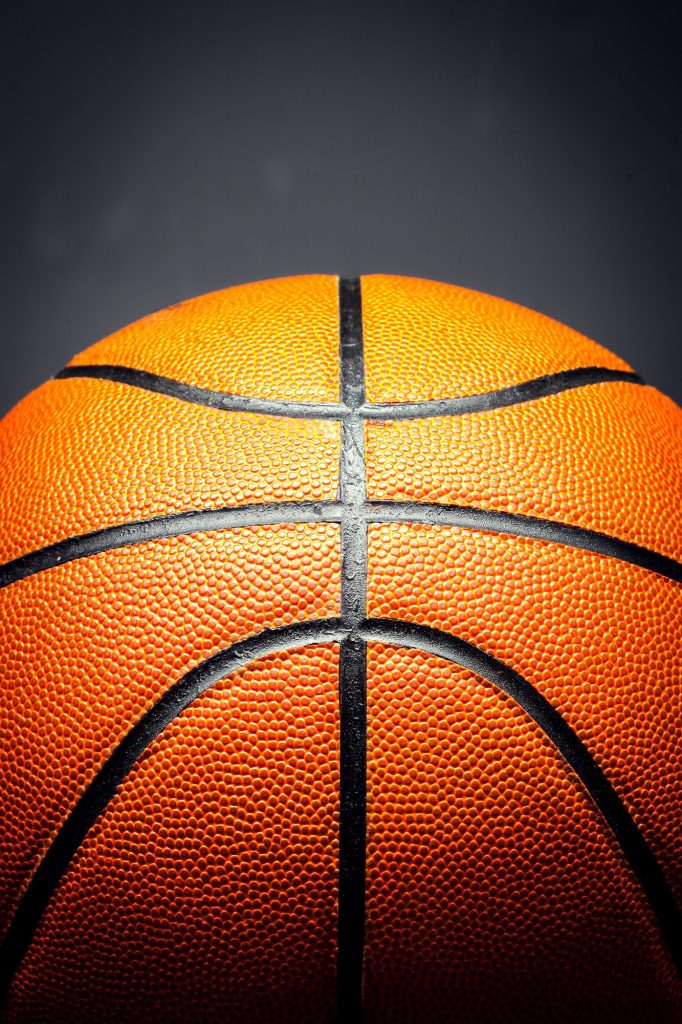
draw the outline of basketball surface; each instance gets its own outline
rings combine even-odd
[[[309,276],[231,288],[157,312],[93,346],[19,404],[0,424],[0,593],[2,670],[0,820],[0,1019],[7,1024],[201,1022],[289,1024],[464,1024],[682,1021],[682,411],[610,352],[570,329],[516,305],[449,285],[404,278]]]

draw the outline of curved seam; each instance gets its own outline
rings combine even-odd
[[[107,551],[171,537],[179,537],[228,529],[283,524],[340,522],[343,513],[341,503],[333,501],[307,501],[238,506],[175,513],[150,519],[130,521],[66,539],[24,555],[0,566],[0,589],[45,570],[82,558],[87,558]]]
[[[682,582],[682,564],[674,559],[632,542],[586,528],[551,520],[498,510],[459,505],[448,505],[436,503],[386,501],[368,501],[368,518],[371,523],[421,523],[432,526],[448,526],[537,540],[595,554],[631,564],[679,583]]]
[[[243,641],[239,641],[220,651],[187,673],[175,683],[144,713],[115,749],[87,787],[61,826],[25,890],[0,948],[0,1005],[6,996],[13,977],[28,949],[45,909],[88,831],[102,813],[142,754],[166,727],[206,690],[238,670],[269,654],[321,643],[340,642],[348,631],[340,619],[317,619],[264,631]]]
[[[14,559],[0,566],[0,589],[38,573],[74,560],[167,537],[177,537],[249,526],[295,523],[340,523],[344,515],[344,504],[339,501],[317,501],[238,506],[176,513],[144,520],[134,520],[60,541]],[[645,547],[585,528],[518,514],[466,506],[415,502],[373,501],[367,503],[362,512],[366,522],[376,524],[393,522],[445,526],[534,539],[596,554],[632,564],[678,583],[682,582],[682,563]]]
[[[154,739],[198,697],[217,682],[266,655],[321,643],[341,643],[352,631],[339,619],[321,619],[292,624],[234,643],[198,665],[168,689],[156,703],[145,712],[106,761],[66,819],[27,886],[0,949],[0,1000],[5,995],[27,950],[44,911],[90,827],[99,818],[135,764]],[[365,642],[381,642],[428,653],[464,667],[510,696],[542,730],[578,776],[612,832],[629,865],[644,891],[678,971],[682,974],[682,916],[660,866],[623,802],[579,737],[554,706],[520,674],[484,650],[459,637],[434,628],[392,619],[366,619],[356,627]]]
[[[633,372],[597,367],[582,367],[546,375],[496,390],[473,395],[412,402],[378,403],[363,402],[353,409],[346,403],[302,402],[294,400],[273,400],[243,396],[188,384],[150,372],[116,365],[70,365],[55,375],[54,380],[81,378],[105,380],[168,396],[186,402],[221,410],[293,418],[344,420],[352,416],[370,420],[393,420],[431,418],[471,414],[530,402],[569,390],[610,382],[623,382],[641,386],[645,384],[642,378]]]
[[[366,640],[384,642],[423,651],[456,663],[491,683],[512,698],[541,729],[580,779],[593,802],[605,820],[646,897],[656,919],[663,939],[678,972],[682,976],[682,913],[664,873],[655,856],[624,803],[586,746],[559,711],[529,682],[512,668],[484,650],[459,637],[434,628],[390,619],[367,620],[361,631]]]
[[[145,371],[120,366],[104,365],[69,366],[55,375],[54,380],[85,378],[109,381],[160,394],[192,404],[214,408],[219,410],[294,418],[317,419],[321,418],[337,420],[343,418],[347,411],[342,403],[311,403],[292,401],[277,401],[238,395],[195,386]]]
[[[367,419],[381,420],[430,418],[448,416],[457,416],[488,411],[531,402],[567,391],[610,382],[624,382],[641,386],[645,383],[640,376],[629,371],[621,371],[595,367],[586,367],[549,374],[490,392],[486,392],[473,395],[416,402],[366,404],[361,413]]]

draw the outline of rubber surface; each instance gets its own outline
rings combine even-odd
[[[682,1022],[682,844],[682,588],[682,412],[599,345],[536,313],[453,286],[378,276],[346,281],[320,276],[258,283],[199,298],[145,318],[78,355],[65,374],[29,395],[0,425],[0,608],[2,639],[0,834],[0,979],[5,985],[4,1024],[244,1021],[389,1024]]]

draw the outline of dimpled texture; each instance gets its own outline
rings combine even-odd
[[[330,642],[261,656],[211,685],[153,738],[75,852],[37,925],[0,1017],[4,1024],[192,1024],[205,1021],[331,1024],[335,1020],[340,803],[339,645]],[[372,641],[368,648],[365,1024],[681,1024],[682,985],[646,894],[585,787],[537,724],[494,684],[436,656]],[[339,522],[234,527],[148,541],[58,564],[0,589],[2,696],[0,703],[0,934],[5,934],[35,871],[78,800],[131,729],[178,681],[222,650],[275,628],[340,616],[343,549]],[[682,586],[649,570],[563,544],[447,526],[405,522],[368,527],[367,616],[427,626],[463,638],[517,671],[556,708],[609,779],[682,904]],[[339,497],[340,423],[208,408],[117,382],[73,377],[49,382],[24,399],[0,425],[0,559],[5,561],[87,531],[179,512],[289,501],[315,503],[314,516]],[[652,388],[609,381],[502,408],[458,416],[364,423],[367,498],[491,508],[596,530],[681,559],[682,411]],[[338,279],[316,275],[232,288],[154,314],[83,352],[71,365],[112,364],[166,376],[191,385],[276,401],[338,402],[340,393]],[[443,284],[376,275],[362,280],[367,402],[419,401],[479,394],[579,367],[629,370],[621,360],[572,330],[510,303]]]
[[[481,647],[518,672],[554,705],[586,744],[613,783],[667,872],[668,878],[682,904],[682,744],[679,737],[682,718],[682,586],[641,568],[591,553],[535,540],[413,524],[370,526],[369,549],[369,615],[377,617],[392,617],[435,627]]]
[[[319,646],[267,657],[220,682],[191,705],[154,741],[82,845],[67,879],[47,912],[16,983],[8,1022],[53,1019],[68,999],[69,1020],[116,1024],[122,1020],[144,1024],[151,1019],[198,1024],[209,1021],[268,1023],[272,1020],[313,1024],[332,1019],[334,1008],[337,839],[338,827],[338,646]]]
[[[5,418],[0,435],[0,552],[4,561],[66,538],[132,520],[200,509],[265,502],[334,498],[338,485],[339,426],[332,422],[283,419],[204,408],[114,382],[76,378],[49,382],[29,395]]]
[[[365,997],[367,1023],[407,1020],[433,1024],[450,1019],[470,1024],[497,1019],[502,1007],[505,1020],[572,1022],[584,1020],[673,1022],[679,1020],[682,1004],[672,965],[662,956],[657,931],[604,823],[550,741],[513,701],[467,671],[431,655],[372,644],[368,653],[369,732],[368,741],[368,885]]]
[[[0,614],[3,624],[3,701],[0,710],[0,738],[6,784],[0,788],[0,861],[2,868],[0,931],[4,931],[23,886],[75,801],[129,729],[174,681],[228,644],[265,630],[309,618],[338,615],[339,563],[338,530],[330,525],[286,525],[241,528],[191,537],[169,538],[108,552],[56,567],[0,591]]]
[[[192,385],[257,398],[305,401],[337,401],[339,397],[337,278],[311,275],[254,283],[211,293],[164,309],[131,324],[76,356],[70,365],[122,365],[176,379]]]
[[[515,304],[471,290],[437,282],[384,275],[370,275],[362,278],[367,398],[370,402],[418,401],[465,396],[504,388],[541,376],[581,367],[595,366],[626,371],[631,368],[621,359],[581,334],[545,316]]]
[[[682,534],[679,511],[682,506],[682,475],[679,468],[682,449],[682,412],[671,400],[652,389],[621,382],[608,382],[568,391],[526,403],[465,416],[367,424],[368,497],[372,500],[411,500],[469,505],[544,518],[606,533],[677,559],[682,558]]]

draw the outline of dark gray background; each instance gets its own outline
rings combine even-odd
[[[4,370],[0,380],[0,412],[64,364],[71,354],[138,316],[194,294],[248,280],[306,272],[389,272],[436,278],[497,294],[545,312],[596,338],[625,357],[650,381],[681,401],[679,302],[682,161],[679,16],[672,5],[613,3],[491,0],[474,4],[171,4],[18,4],[2,23],[1,314]]]

